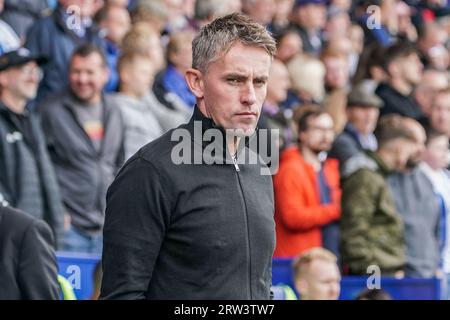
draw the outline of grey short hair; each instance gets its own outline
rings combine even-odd
[[[201,30],[194,39],[192,44],[193,58],[193,63],[192,67],[202,72],[206,72],[208,68],[209,64],[213,62],[221,57],[220,53],[227,53],[235,43],[239,42],[245,45],[264,49],[269,54],[272,59],[276,51],[276,43],[270,32],[265,29],[265,27],[255,22],[246,15],[239,13],[233,13],[217,19],[216,19],[201,29]]]

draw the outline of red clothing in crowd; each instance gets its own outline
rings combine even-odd
[[[311,165],[305,162],[297,147],[290,147],[281,155],[279,171],[274,177],[275,207],[276,237],[277,242],[274,257],[293,257],[313,247],[322,246],[321,227],[340,218],[341,211],[340,207],[341,193],[338,161],[334,159],[327,159],[324,164],[324,175],[331,192],[331,204],[321,205],[320,200],[319,187],[317,179],[317,174]]]

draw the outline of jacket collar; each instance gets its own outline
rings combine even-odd
[[[366,150],[365,153],[376,162],[377,165],[380,173],[384,176],[387,176],[393,173],[394,171],[388,167],[386,163],[379,157],[377,153],[369,150]]]
[[[200,110],[197,105],[195,105],[192,117],[187,125],[187,130],[189,131],[192,141],[199,146],[199,142],[201,142],[202,149],[203,149],[217,142],[206,139],[204,139],[206,131],[213,129],[217,130],[222,137],[222,145],[216,144],[215,146],[217,150],[222,153],[224,159],[228,162],[232,163],[233,161],[230,156],[228,150],[226,141],[226,132],[224,128],[218,125],[210,118],[204,115]],[[237,150],[237,155],[239,155],[243,149],[249,147],[249,140],[255,138],[255,133],[250,137],[241,138]],[[199,136],[201,132],[201,136]],[[197,139],[201,139],[200,141]]]

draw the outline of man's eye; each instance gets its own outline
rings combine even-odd
[[[255,85],[262,86],[266,84],[266,81],[264,80],[256,80],[254,81]]]
[[[235,78],[229,78],[231,79],[227,79],[227,83],[228,82],[231,84],[237,84],[241,81],[239,79]]]

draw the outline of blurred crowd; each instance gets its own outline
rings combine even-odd
[[[47,222],[52,229],[59,250],[101,254],[106,191],[122,164],[144,145],[190,119],[196,102],[183,76],[192,63],[192,40],[201,27],[218,17],[234,12],[243,12],[269,29],[277,42],[276,58],[273,62],[258,126],[262,129],[278,129],[279,167],[273,178],[275,197],[275,214],[277,241],[274,257],[292,258],[320,246],[333,253],[343,275],[365,275],[369,266],[377,266],[383,275],[402,277],[443,277],[450,285],[450,176],[449,167],[450,113],[450,4],[445,0],[228,0],[0,0],[0,204],[15,207]]]

